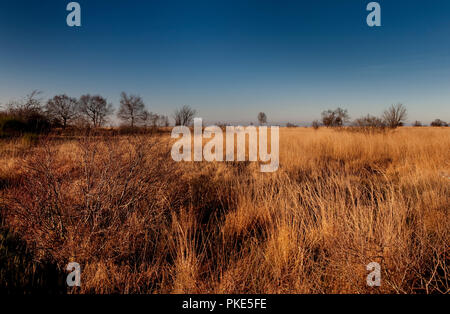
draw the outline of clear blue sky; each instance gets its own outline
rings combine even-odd
[[[353,119],[368,113],[377,115],[392,103],[403,102],[409,110],[409,121],[420,120],[427,122],[435,118],[450,120],[450,1],[387,0],[379,1],[382,11],[382,28],[369,28],[366,23],[366,5],[371,1],[355,0],[274,1],[260,0],[212,0],[208,1],[79,0],[82,10],[82,28],[71,28],[66,25],[68,0],[0,0],[0,103],[19,98],[34,89],[42,90],[47,98],[59,93],[79,96],[85,93],[100,93],[117,106],[121,91],[141,95],[151,111],[169,115],[177,107],[187,104],[197,109],[201,117],[210,122],[224,121],[243,122],[254,121],[259,110],[266,112],[271,123],[306,122],[319,117],[322,110],[339,106],[347,108]]]

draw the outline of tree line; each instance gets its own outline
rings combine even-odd
[[[41,92],[33,91],[20,101],[12,101],[6,105],[6,110],[0,112],[0,134],[29,132],[34,133],[40,133],[48,131],[54,128],[60,128],[64,130],[69,126],[74,126],[82,128],[102,128],[115,112],[117,118],[121,121],[121,125],[132,129],[139,127],[168,127],[170,123],[168,116],[154,113],[148,110],[143,100],[140,96],[128,94],[123,91],[120,96],[120,104],[118,110],[114,111],[114,106],[102,96],[86,94],[78,98],[72,97],[65,94],[57,95],[46,101],[41,98]],[[322,112],[320,121],[315,119],[312,123],[312,127],[316,129],[322,126],[329,127],[342,127],[346,125],[366,130],[380,130],[389,128],[393,129],[405,125],[407,118],[407,108],[402,104],[395,104],[386,109],[380,117],[369,115],[361,117],[352,121],[347,110],[339,107],[333,110],[326,110]],[[197,110],[185,105],[173,112],[172,117],[176,125],[191,125]],[[260,125],[267,124],[267,115],[263,112],[258,112],[257,119]],[[444,120],[436,119],[430,125],[438,127],[449,126]],[[420,121],[415,121],[413,126],[424,126]],[[287,127],[294,127],[293,123],[288,123]]]
[[[154,113],[148,110],[142,98],[136,95],[132,95],[122,92],[120,96],[120,104],[118,110],[114,111],[114,106],[103,97],[98,95],[85,94],[78,98],[72,97],[65,94],[57,95],[46,101],[42,99],[40,91],[33,91],[21,100],[9,102],[4,110],[0,112],[0,133],[21,133],[25,132],[40,133],[48,131],[54,128],[60,128],[64,130],[70,126],[82,128],[99,128],[104,126],[114,114],[121,121],[121,125],[132,128],[141,127],[168,127],[170,123],[168,116]],[[174,111],[172,116],[176,125],[189,125],[197,111],[186,105]]]
[[[390,128],[391,130],[405,125],[408,116],[406,107],[402,104],[398,104],[392,105],[384,111],[380,117],[374,116],[369,114],[351,121],[351,119],[347,109],[339,107],[333,110],[329,109],[322,112],[320,120],[314,120],[312,123],[312,127],[316,129],[322,126],[329,127],[339,128],[347,125],[348,126],[360,129],[369,129],[378,130]],[[440,119],[435,119],[430,125],[434,127],[447,127],[448,123]],[[261,111],[257,117],[260,124],[264,124],[267,123],[267,115]],[[420,121],[415,121],[412,125],[417,127],[424,126]],[[287,127],[295,127],[296,125],[288,122]]]

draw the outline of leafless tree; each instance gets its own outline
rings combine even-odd
[[[350,120],[350,117],[347,110],[339,107],[337,109],[333,110],[327,110],[322,112],[322,124],[328,127],[340,127],[342,126]]]
[[[121,93],[120,107],[117,116],[122,120],[129,123],[131,127],[133,127],[140,122],[146,117],[145,105],[141,97],[133,95],[128,95],[124,92]]]
[[[415,127],[422,127],[423,126],[421,121],[416,120],[413,125]]]
[[[260,125],[268,123],[267,122],[267,116],[264,112],[260,112],[257,117],[258,121]]]
[[[189,106],[185,105],[181,108],[174,111],[173,117],[175,121],[175,125],[180,126],[178,125],[185,126],[192,124],[192,121],[196,113],[196,111]]]
[[[140,120],[141,120],[144,127],[148,127],[146,126],[150,125],[151,115],[152,113],[146,110],[145,110],[141,113]]]
[[[62,125],[64,130],[66,128],[67,124],[78,116],[78,100],[64,94],[55,96],[47,102],[46,107],[46,111],[48,116],[59,121]]]
[[[168,117],[164,115],[160,115],[144,110],[144,111],[141,116],[142,124],[147,127],[149,126],[156,127],[165,127],[169,126],[169,119]]]
[[[150,122],[153,127],[155,127],[159,126],[159,121],[160,117],[159,115],[155,113],[151,113],[150,118]]]
[[[398,105],[393,105],[386,110],[383,114],[383,119],[386,125],[391,128],[396,128],[403,125],[407,118],[407,111],[403,104],[396,104]]]
[[[168,127],[169,125],[169,118],[167,116],[163,115],[162,114],[159,118],[159,120],[160,126],[164,127]]]
[[[108,103],[106,99],[101,96],[97,95],[92,96],[88,94],[80,97],[79,104],[80,102],[80,113],[91,123],[94,128],[102,126],[106,121],[107,117],[113,113],[113,109],[112,105]]]
[[[159,116],[158,114],[153,113],[146,110],[144,110],[140,116],[140,119],[145,127],[149,126],[156,127],[158,126]]]

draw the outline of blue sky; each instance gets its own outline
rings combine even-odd
[[[0,103],[19,98],[34,89],[42,90],[47,98],[59,93],[65,93],[77,97],[85,93],[100,94],[117,106],[121,91],[141,95],[151,111],[169,115],[177,107],[187,104],[197,109],[199,116],[210,122],[254,122],[259,111],[267,112],[269,123],[307,122],[320,117],[321,111],[339,106],[347,108],[353,119],[368,113],[378,115],[392,103],[403,102],[409,110],[409,121],[420,120],[427,123],[435,118],[450,120],[450,0],[421,1],[401,0],[378,1],[381,6],[382,28],[369,28],[366,23],[368,1],[356,0],[273,1],[263,0],[212,0],[204,1],[80,0],[83,24],[79,29],[66,26],[66,5],[71,1],[59,0],[0,0]]]

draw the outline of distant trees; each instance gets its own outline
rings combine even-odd
[[[79,104],[79,108],[81,115],[89,121],[94,128],[100,127],[105,123],[107,118],[113,113],[113,109],[112,105],[108,103],[106,99],[101,96],[97,95],[92,96],[88,94],[80,97]]]
[[[337,109],[333,110],[327,110],[322,112],[322,122],[324,126],[331,127],[340,127],[342,126],[349,121],[350,118],[347,110],[339,107]]]
[[[407,111],[403,104],[398,103],[400,104],[393,105],[386,110],[384,112],[382,117],[386,125],[391,128],[396,128],[403,125],[407,118]]]
[[[57,120],[62,126],[64,130],[68,123],[73,120],[78,116],[79,111],[79,107],[78,100],[64,94],[55,96],[47,102],[45,107],[47,115],[52,119]]]
[[[372,115],[367,115],[357,119],[352,122],[352,126],[357,130],[357,128],[367,131],[383,130],[387,127],[394,128],[404,125],[407,118],[407,110],[403,104],[396,104],[398,105],[393,105],[386,110],[380,118]],[[322,116],[321,121],[324,126],[331,127],[339,127],[343,126],[351,120],[347,110],[339,107],[336,109],[323,111],[321,115]],[[320,125],[319,121],[315,120],[312,125],[316,130]],[[417,121],[416,124],[421,122]]]
[[[128,95],[124,92],[121,93],[120,106],[117,115],[118,118],[130,124],[131,127],[133,127],[148,117],[148,113],[145,109],[145,105],[141,97],[133,95]]]
[[[267,122],[267,117],[265,113],[264,112],[260,112],[257,117],[258,121],[260,125],[268,123]]]
[[[370,115],[365,116],[355,120],[353,124],[354,124],[354,126],[366,128],[383,128],[386,126],[383,120],[375,116],[373,116],[369,114]]]
[[[164,115],[161,115],[159,120],[160,122],[160,126],[164,127],[168,127],[170,125],[168,116]]]
[[[154,118],[154,114],[146,110],[145,109],[142,113],[141,118],[143,126],[146,127],[150,125],[152,125]]]
[[[353,125],[353,131],[360,131],[369,133],[382,132],[386,130],[386,125],[382,119],[378,117],[369,114],[367,115],[362,117],[355,120],[352,125]]]
[[[312,127],[316,130],[319,129],[320,125],[320,122],[318,120],[314,120],[312,123]]]
[[[165,127],[169,126],[169,119],[168,117],[164,115],[159,115],[151,112],[145,111],[144,111],[142,115],[142,122],[143,126],[148,127],[148,126],[155,127]]]
[[[196,113],[196,111],[189,106],[188,105],[184,105],[183,107],[174,111],[173,116],[175,123],[176,126],[187,126],[191,124]]]
[[[15,100],[10,102],[4,106],[0,106],[0,136],[19,136],[26,133],[40,133],[49,131],[53,128],[61,128],[64,130],[72,125],[82,128],[89,125],[90,127],[99,128],[103,126],[114,112],[113,105],[100,95],[83,95],[79,98],[71,97],[65,94],[56,95],[44,102],[40,91],[35,90],[20,100]],[[117,117],[128,124],[132,127],[142,126],[161,127],[167,127],[170,125],[168,116],[164,115],[159,115],[146,110],[145,105],[141,97],[121,92],[120,105],[117,113]],[[188,106],[184,106],[175,112],[174,116],[178,125],[190,125],[196,112]]]
[[[78,99],[64,94],[57,95],[50,99],[43,105],[40,91],[34,90],[21,100],[9,102],[6,106],[6,110],[0,111],[1,125],[0,133],[5,134],[5,129],[19,135],[28,132],[40,132],[48,130],[52,127],[61,127],[65,129],[74,121],[78,120],[89,123],[92,127],[97,128],[103,126],[109,117],[114,111],[112,104],[108,103],[106,99],[99,95],[85,94]],[[145,105],[141,97],[122,92],[117,117],[132,127],[140,126],[151,127],[169,127],[169,118],[164,115],[159,115],[146,110]],[[381,117],[367,115],[357,119],[350,125],[355,132],[359,129],[364,131],[385,130],[385,128],[396,128],[403,125],[407,119],[407,108],[401,103],[391,106],[384,111]],[[339,107],[333,110],[326,110],[321,113],[321,120],[313,120],[312,128],[317,129],[321,126],[334,127],[342,127],[350,121],[350,117],[346,109]],[[185,105],[174,111],[173,116],[176,125],[189,126],[197,112],[189,106]],[[267,115],[263,112],[259,112],[257,118],[260,125],[267,124]],[[449,126],[446,122],[436,118],[430,125],[436,127]],[[415,121],[412,125],[418,127],[422,126],[421,121]],[[291,123],[287,123],[287,127],[296,127]]]
[[[448,127],[448,123],[446,123],[446,122],[439,119],[435,119],[431,124],[432,127]]]

